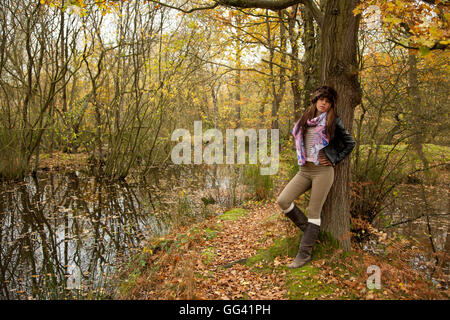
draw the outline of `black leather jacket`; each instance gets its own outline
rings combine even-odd
[[[338,116],[335,121],[335,132],[334,137],[329,143],[323,150],[325,154],[332,164],[335,165],[344,159],[347,155],[351,153],[356,143],[353,138],[351,134],[346,130],[341,119]]]

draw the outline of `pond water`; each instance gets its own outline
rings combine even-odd
[[[399,186],[392,197],[388,200],[385,208],[381,216],[375,222],[375,226],[384,231],[390,236],[396,233],[414,241],[415,246],[424,253],[416,255],[410,263],[417,269],[421,270],[436,283],[439,282],[442,287],[448,289],[450,284],[448,280],[450,273],[450,261],[447,256],[450,255],[450,237],[449,233],[450,219],[450,191],[445,185],[435,186],[424,186],[416,184],[405,184]],[[433,255],[433,251],[438,253],[439,264],[447,279],[439,278],[439,281],[434,281],[434,266],[436,261]],[[372,248],[376,247],[376,243],[366,243],[366,249]],[[445,253],[447,257],[440,254]]]
[[[174,223],[196,220],[223,208],[231,206],[237,197],[228,170],[196,169],[191,167],[166,170],[156,170],[146,177],[147,183],[143,186],[138,183],[110,182],[75,171],[67,173],[39,172],[36,178],[28,177],[19,183],[2,183],[0,192],[0,299],[78,299],[111,297],[113,288],[108,286],[118,262],[142,245],[144,238],[166,234]],[[215,201],[216,205],[205,205]]]

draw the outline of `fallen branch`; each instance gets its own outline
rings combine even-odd
[[[240,259],[223,265],[220,267],[227,268],[228,268],[236,264],[242,264],[247,263],[245,262],[249,259],[247,258],[242,258],[244,259]]]
[[[382,228],[385,229],[402,224],[414,221],[419,219],[425,216],[425,214],[423,214],[413,218],[400,221],[389,225],[385,227]],[[450,213],[447,213],[443,214],[432,214],[428,215],[429,217],[442,216],[446,216],[450,214]]]

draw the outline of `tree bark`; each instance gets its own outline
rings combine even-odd
[[[241,124],[241,49],[242,51],[241,45],[242,47],[240,36],[240,29],[238,29],[238,38],[236,41],[236,64],[235,87],[235,92],[236,114],[236,128],[239,128]],[[237,25],[240,26],[240,19],[241,18],[237,17]]]
[[[357,4],[358,0],[327,0],[324,6],[324,21],[321,25],[321,83],[329,85],[335,88],[339,96],[336,109],[347,130],[351,133],[354,116],[354,110],[361,100],[361,89],[358,75],[357,52],[357,40],[360,17],[353,14],[353,10]],[[335,181],[327,198],[322,215],[322,230],[326,231],[334,238],[339,240],[343,250],[350,250],[350,203],[349,198],[350,190],[349,183],[351,179],[350,172],[350,157],[348,157],[335,167]]]
[[[428,167],[428,161],[425,156],[423,152],[423,143],[425,139],[425,129],[423,125],[423,120],[421,114],[421,110],[422,100],[420,94],[418,83],[417,58],[415,54],[412,50],[409,50],[408,59],[408,80],[409,84],[408,91],[409,100],[411,104],[412,113],[412,117],[410,122],[412,125],[411,130],[412,128],[413,133],[411,137],[410,142],[425,167]]]
[[[299,109],[294,120],[298,120],[305,108],[307,108],[310,104],[310,99],[311,95],[319,83],[319,69],[320,65],[319,58],[318,38],[318,30],[316,30],[312,14],[308,8],[302,5],[301,10],[303,25],[302,41],[305,52],[302,61],[304,82],[302,100],[303,110]]]
[[[274,66],[276,42],[275,36],[272,38],[269,20],[267,17],[266,19],[269,56],[270,80],[273,98],[272,103],[272,116],[271,129],[279,129],[279,110],[285,91],[285,73],[286,51],[286,44],[285,27],[282,18],[282,14],[283,13],[279,12],[280,22],[280,46],[281,57],[280,62],[279,71],[278,75],[275,74],[275,70]],[[276,80],[278,80],[278,87],[277,89]]]
[[[301,114],[302,108],[302,92],[300,84],[300,78],[299,53],[299,49],[298,42],[299,34],[296,30],[295,26],[298,7],[297,4],[292,11],[288,12],[287,16],[288,20],[288,25],[289,39],[291,46],[292,52],[290,56],[290,79],[291,87],[293,95],[293,109],[294,121],[298,120]]]

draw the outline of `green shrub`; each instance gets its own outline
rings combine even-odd
[[[26,174],[29,168],[28,167],[27,155],[20,146],[22,145],[21,141],[21,137],[17,130],[8,130],[5,128],[0,128],[0,179],[8,180],[19,179],[23,178]]]
[[[396,191],[395,187],[401,183],[408,183],[412,184],[421,183],[427,183],[432,184],[436,182],[438,175],[436,169],[432,166],[448,162],[450,148],[428,144],[423,144],[423,152],[431,169],[427,170],[414,149],[411,145],[403,144],[395,145],[361,145],[356,156],[352,156],[351,213],[353,218],[362,219],[371,223],[382,211],[384,205],[389,197],[394,196]]]
[[[262,200],[271,198],[273,194],[273,177],[270,175],[260,175],[260,165],[252,165],[244,166],[244,175],[243,173],[244,184],[250,187],[250,192],[254,194],[257,200]]]

